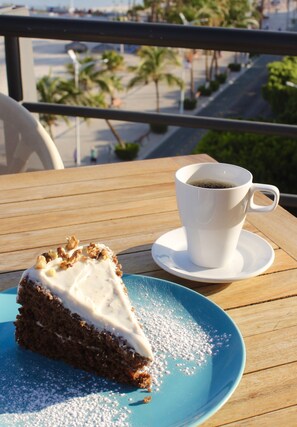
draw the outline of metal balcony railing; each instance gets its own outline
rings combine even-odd
[[[116,110],[75,106],[26,102],[23,96],[20,60],[19,37],[28,38],[51,39],[124,44],[160,46],[183,48],[204,49],[261,54],[286,55],[297,56],[297,33],[284,31],[280,32],[239,29],[213,28],[179,25],[100,21],[96,20],[31,17],[3,15],[0,18],[0,36],[4,36],[5,42],[6,64],[9,95],[20,102],[31,112],[105,119],[156,124],[163,124],[186,127],[260,133],[283,136],[297,137],[297,126],[282,124],[240,120],[205,117],[192,115],[173,115],[161,113],[154,113]]]
[[[214,28],[178,25],[119,22],[99,21],[95,20],[9,16],[0,16],[0,33],[5,39],[5,47],[9,95],[19,101],[23,101],[24,106],[31,112],[84,117],[119,120],[123,121],[149,123],[159,123],[184,127],[241,131],[295,137],[297,136],[297,126],[266,123],[261,122],[182,115],[161,114],[131,111],[126,111],[39,103],[30,103],[23,100],[20,62],[19,37],[32,38],[68,40],[91,42],[120,43],[126,44],[208,49],[280,55],[297,55],[297,34],[290,32],[279,32],[238,29]]]

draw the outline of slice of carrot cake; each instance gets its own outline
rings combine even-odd
[[[42,354],[47,357],[64,361],[76,367],[122,383],[126,383],[143,388],[150,388],[151,378],[147,368],[153,359],[151,347],[137,319],[122,278],[122,270],[117,258],[110,248],[100,243],[91,243],[87,246],[79,246],[78,240],[73,236],[68,238],[65,247],[58,247],[56,251],[51,250],[39,256],[34,266],[24,272],[18,287],[17,301],[21,305],[16,321],[16,340],[22,347]]]

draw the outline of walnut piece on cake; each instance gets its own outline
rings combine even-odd
[[[36,268],[34,269],[44,269],[46,266],[47,262],[45,256],[41,255],[40,254],[37,258],[36,262],[34,267]]]
[[[75,235],[73,235],[71,236],[66,238],[67,243],[66,245],[66,249],[69,251],[75,249],[79,244],[79,240],[77,239]]]

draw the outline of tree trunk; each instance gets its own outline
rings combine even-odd
[[[166,0],[165,11],[166,14],[169,13],[171,6],[171,0]]]
[[[156,95],[156,112],[159,113],[160,111],[160,99],[159,90],[158,81],[153,82],[155,83]]]
[[[210,67],[209,74],[210,80],[214,79],[218,74],[218,51],[213,51],[213,55],[212,55]]]
[[[212,54],[209,70],[209,75],[211,81],[213,78],[214,60],[215,62],[215,51],[213,51],[213,56]]]
[[[195,89],[194,78],[194,71],[193,62],[191,63],[190,74],[190,86],[191,98],[194,99],[195,97],[195,93],[196,93]]]
[[[189,65],[190,69],[190,91],[191,99],[194,99],[196,91],[195,92],[194,74],[194,54],[195,54],[194,50],[192,50],[188,52],[187,57],[187,61]]]
[[[209,69],[209,51],[207,50],[205,50],[205,77],[207,82],[211,81],[210,80]]]
[[[155,1],[153,1],[151,5],[151,22],[156,22],[158,21],[157,10],[157,2]]]
[[[219,73],[219,64],[218,59],[220,55],[220,52],[216,51],[215,50],[216,55],[215,56],[215,78]]]
[[[110,122],[110,121],[106,119],[106,122],[112,133],[121,147],[124,148],[126,147],[126,145],[125,143],[117,132],[113,126]]]
[[[262,29],[263,23],[264,8],[265,6],[265,0],[261,0],[260,3],[259,7],[260,17],[259,28]]]

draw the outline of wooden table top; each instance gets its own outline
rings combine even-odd
[[[22,271],[32,265],[37,255],[50,248],[64,243],[66,236],[74,234],[84,243],[99,241],[106,243],[116,252],[125,273],[142,274],[170,280],[193,289],[206,296],[224,309],[234,320],[241,330],[246,345],[247,359],[244,375],[238,387],[230,399],[204,426],[296,426],[297,414],[297,249],[296,241],[297,231],[297,219],[280,207],[270,214],[249,214],[245,225],[246,229],[264,237],[272,246],[275,251],[275,262],[265,273],[257,277],[229,284],[212,284],[193,282],[173,276],[160,269],[153,261],[150,250],[153,242],[165,232],[180,226],[174,191],[174,173],[180,166],[213,160],[206,155],[189,156],[120,163],[60,170],[0,176],[0,290],[16,286]],[[267,198],[260,196],[262,201]]]

